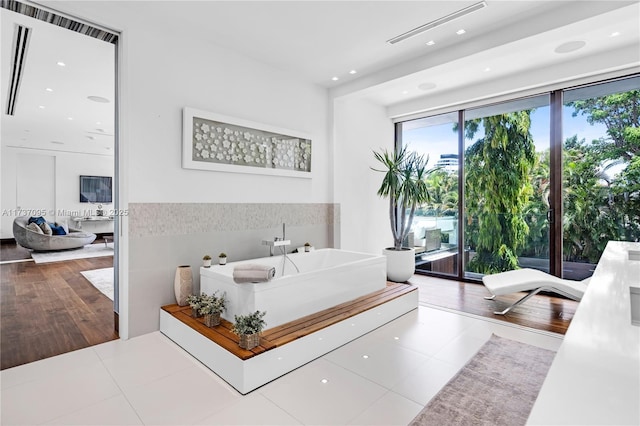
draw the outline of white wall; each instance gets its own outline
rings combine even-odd
[[[121,209],[144,203],[327,203],[333,201],[331,149],[329,137],[328,94],[326,89],[298,80],[296,76],[284,70],[279,70],[198,38],[197,31],[181,22],[159,22],[132,6],[132,13],[123,14],[106,2],[65,2],[56,5],[71,14],[122,31],[119,65],[120,145]],[[291,178],[248,174],[187,170],[181,168],[182,110],[186,106],[309,134],[313,142],[312,163],[314,179]],[[129,231],[129,219],[125,217],[121,221],[122,231],[119,241],[121,302],[128,310],[120,309],[121,337],[133,336],[155,330],[161,304],[175,303],[168,290],[173,284],[169,274],[158,275],[158,265],[144,260],[153,254],[133,251],[148,239],[144,235],[132,237]],[[199,263],[203,253],[200,245],[187,246],[178,253],[171,249],[176,241],[185,239],[185,235],[175,235],[153,249],[163,254],[163,268],[176,267],[187,258]],[[195,224],[199,217],[189,217]]]
[[[329,149],[327,133],[327,93],[325,89],[296,81],[294,76],[269,67],[217,46],[200,42],[192,37],[188,29],[181,33],[164,33],[162,28],[148,22],[127,22],[123,40],[126,44],[124,71],[128,89],[124,96],[128,103],[128,112],[123,124],[128,131],[123,141],[127,146],[130,164],[129,189],[129,202],[327,202],[331,200]],[[314,179],[273,177],[250,174],[187,170],[181,168],[182,109],[186,106],[306,133],[312,136]]]
[[[379,254],[385,248],[393,244],[388,215],[388,201],[377,196],[377,192],[382,178],[381,174],[370,169],[377,164],[373,154],[373,150],[387,149],[392,150],[394,146],[394,128],[383,107],[355,97],[339,98],[334,101],[334,172],[335,176],[334,191],[335,202],[340,204],[341,214],[341,226],[340,230],[341,248],[345,249]]]
[[[65,221],[71,226],[76,225],[68,219],[71,215],[59,214],[61,210],[74,211],[95,210],[97,206],[79,202],[79,175],[88,175],[114,176],[114,158],[110,156],[93,155],[51,151],[38,151],[16,148],[2,148],[2,179],[1,190],[2,196],[1,203],[2,215],[0,238],[13,238],[12,224],[16,214],[12,211],[18,207],[27,208],[33,207],[16,205],[16,192],[18,171],[16,167],[19,162],[17,156],[33,157],[46,156],[54,158],[55,167],[48,181],[54,183],[54,203],[51,207],[42,205],[40,207],[52,208],[54,212],[47,212],[45,215],[48,220]],[[88,225],[84,228],[90,232],[113,232],[113,223],[104,223],[92,227]],[[46,185],[33,184],[33,190],[35,194]]]

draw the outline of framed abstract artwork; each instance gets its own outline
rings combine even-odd
[[[309,136],[296,131],[284,129],[196,109],[185,107],[183,113],[183,143],[182,168],[192,169],[308,178],[312,178],[312,141]]]

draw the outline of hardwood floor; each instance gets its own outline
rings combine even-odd
[[[32,261],[0,264],[0,348],[1,356],[0,369],[4,369],[109,341],[119,338],[114,331],[113,302],[97,290],[81,275],[80,271],[110,267],[114,264],[111,256],[100,257],[42,264],[36,264]]]
[[[504,316],[492,314],[497,310],[501,311],[525,295],[525,293],[516,293],[499,297],[491,301],[483,299],[490,295],[489,291],[481,284],[459,282],[431,277],[423,275],[414,275],[408,282],[419,287],[420,302],[477,315],[550,332],[565,334],[578,306],[578,302],[563,298],[550,295],[536,295]]]

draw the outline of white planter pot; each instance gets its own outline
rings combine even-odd
[[[227,258],[225,257],[219,257],[219,265],[225,265],[227,262]]]
[[[203,261],[203,265],[206,269],[207,268],[211,267],[211,263],[212,263],[211,259],[206,259],[204,260]]]
[[[392,248],[387,248],[383,250],[383,254],[387,257],[387,276],[388,280],[396,282],[404,282],[413,276],[415,269],[415,249],[411,248],[404,248],[398,252]]]

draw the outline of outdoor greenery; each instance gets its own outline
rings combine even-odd
[[[475,249],[476,255],[469,261],[468,270],[488,274],[517,268],[517,254],[524,246],[530,230],[524,218],[525,210],[533,191],[530,175],[536,161],[535,146],[530,131],[530,111],[519,111],[482,118],[485,135],[467,149],[465,157],[466,180],[465,185],[467,216],[467,239]],[[467,126],[466,131],[472,138],[475,132]]]
[[[532,109],[466,121],[464,128],[466,138],[472,140],[482,126],[485,134],[466,149],[465,156],[465,245],[475,253],[467,267],[470,272],[491,273],[518,268],[518,257],[549,258],[549,225],[547,221],[550,185],[549,149],[536,153],[530,131]],[[640,90],[635,90],[570,103],[574,117],[584,116],[589,124],[605,124],[607,134],[593,141],[581,140],[575,135],[567,136],[563,146],[563,252],[565,261],[597,263],[608,240],[640,241],[640,121]],[[426,180],[431,202],[422,204],[416,212],[424,216],[456,216],[458,207],[458,178],[456,172],[439,170],[430,174]]]

